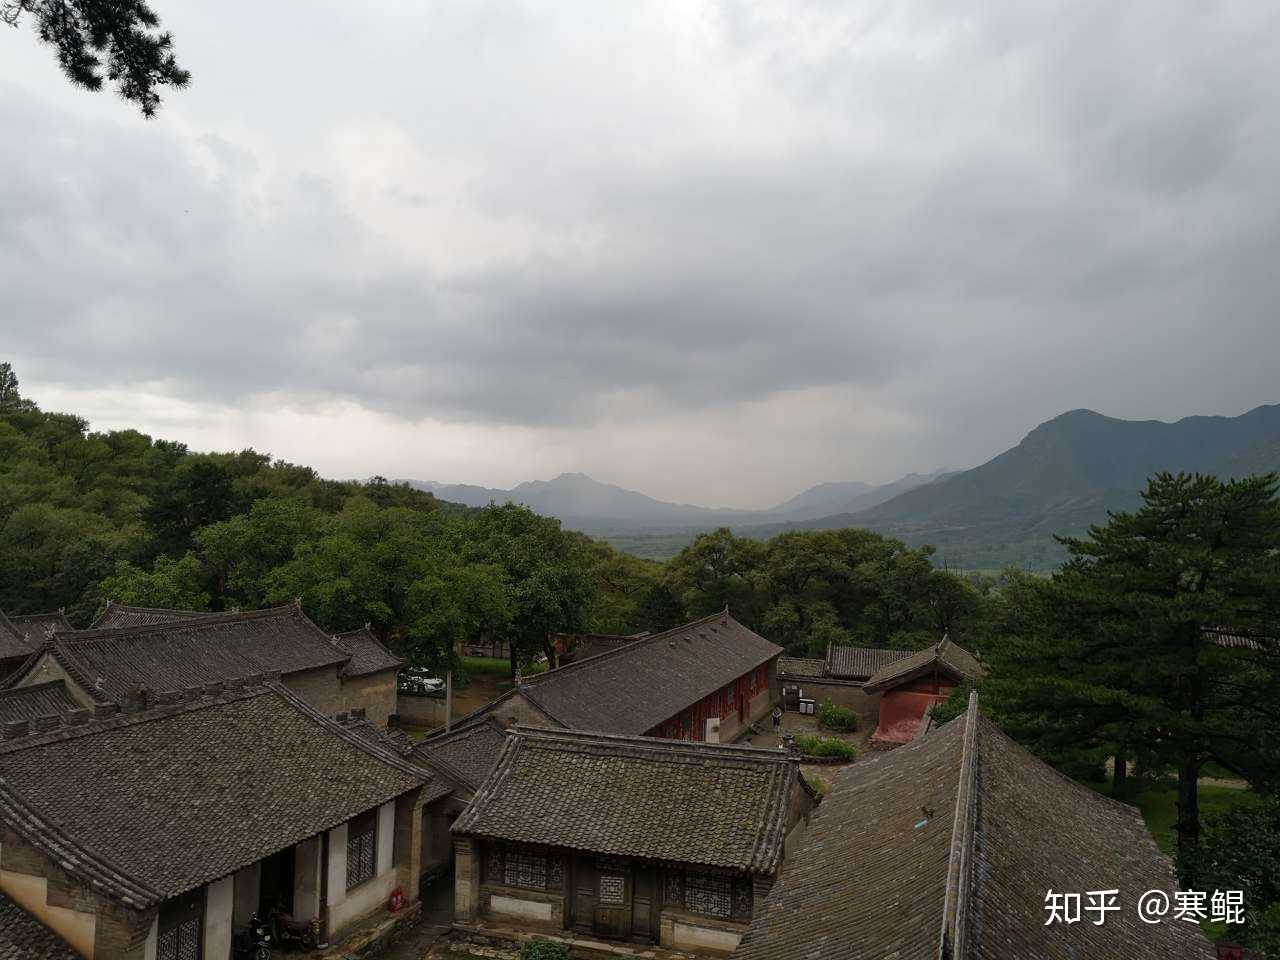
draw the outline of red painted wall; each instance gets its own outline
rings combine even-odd
[[[705,739],[705,721],[712,718],[726,719],[731,716],[738,717],[740,708],[745,712],[741,715],[749,718],[751,704],[760,696],[769,696],[770,680],[770,663],[766,663],[715,692],[651,730],[645,735],[665,738],[701,741]]]
[[[935,703],[945,699],[953,689],[954,684],[932,680],[920,680],[886,692],[880,701],[878,726],[872,736],[872,740],[890,743],[906,743],[914,738],[926,710]]]

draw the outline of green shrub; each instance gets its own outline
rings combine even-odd
[[[805,778],[812,790],[819,799],[825,796],[829,789],[829,782],[822,777],[816,775],[812,775]]]
[[[522,944],[519,951],[519,960],[569,960],[569,949],[567,945],[539,938],[535,938]]]
[[[857,751],[854,745],[838,738],[807,735],[803,735],[795,737],[795,742],[802,755],[813,757],[828,758],[839,758],[851,760],[856,758]]]
[[[829,729],[845,732],[851,732],[857,729],[857,717],[853,710],[845,707],[834,705],[829,697],[819,706],[818,717],[820,725]]]

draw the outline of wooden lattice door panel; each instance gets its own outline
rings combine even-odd
[[[156,960],[202,960],[204,890],[162,905],[158,922]]]

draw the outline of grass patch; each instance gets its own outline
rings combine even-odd
[[[497,676],[510,678],[510,663],[508,659],[477,656],[463,656],[461,660],[464,669],[468,674]],[[522,667],[521,672],[525,675],[541,673],[547,671],[547,663],[543,661],[534,664]]]
[[[1139,809],[1149,830],[1162,852],[1172,857],[1176,844],[1177,794],[1174,782],[1168,782],[1119,798]],[[1238,805],[1256,802],[1257,795],[1246,789],[1202,784],[1199,789],[1199,805],[1201,819],[1227,811]],[[1109,778],[1103,783],[1083,783],[1087,787],[1107,796],[1111,796],[1111,783]]]
[[[807,735],[797,735],[794,740],[803,756],[826,758],[838,758],[851,760],[856,758],[857,750],[854,745],[838,738]]]

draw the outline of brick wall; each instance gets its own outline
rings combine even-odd
[[[397,670],[387,670],[382,672],[341,680],[344,705],[340,710],[364,709],[368,720],[382,728],[386,728],[388,716],[397,712]]]
[[[148,941],[155,930],[159,910],[153,909],[144,913],[112,904],[99,910],[94,951],[94,960],[146,960]]]
[[[324,715],[331,717],[348,709],[345,704],[345,695],[339,675],[339,666],[329,666],[285,674],[282,678],[284,684],[302,699]]]

